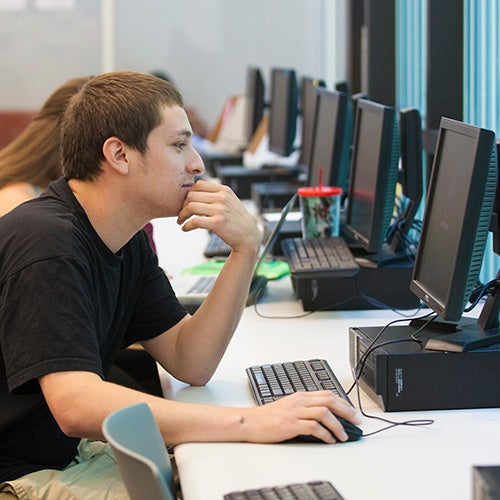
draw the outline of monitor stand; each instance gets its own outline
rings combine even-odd
[[[397,264],[409,263],[410,261],[409,257],[405,253],[397,252],[388,244],[384,243],[381,250],[375,253],[368,253],[361,248],[352,247],[351,249],[358,262],[366,267],[378,268],[382,268]]]
[[[477,320],[468,318],[463,318],[457,323],[453,323],[445,322],[439,319],[434,320],[429,326],[424,328],[423,332],[436,332],[429,337],[425,344],[425,348],[429,350],[447,351],[454,352],[465,352],[485,347],[496,344],[500,342],[499,314],[500,306],[500,286],[498,285],[500,276],[500,271],[497,277],[497,285],[495,289],[485,302],[481,314]],[[418,327],[423,325],[424,320],[412,320],[409,325]]]

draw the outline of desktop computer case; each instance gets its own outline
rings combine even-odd
[[[500,466],[493,465],[489,466],[473,466],[473,500],[498,500],[500,497]]]
[[[500,392],[497,386],[500,379],[500,344],[483,349],[461,353],[425,350],[416,342],[410,340],[411,332],[416,331],[416,327],[390,326],[375,343],[380,344],[392,340],[407,339],[408,341],[391,344],[377,348],[369,354],[359,381],[361,388],[385,411],[441,410],[455,409],[500,407]],[[349,332],[349,359],[351,367],[355,367],[369,346],[381,330],[381,327],[350,327]],[[419,336],[423,341],[426,335]]]
[[[420,301],[410,290],[410,282],[414,265],[408,263],[388,267],[366,267],[361,265],[358,275],[351,278],[298,278],[292,275],[292,282],[296,296],[300,299],[305,311],[324,310],[355,310],[391,308],[396,309],[414,309],[419,307]]]

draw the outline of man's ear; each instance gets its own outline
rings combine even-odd
[[[107,163],[120,174],[127,175],[129,171],[129,159],[127,153],[127,147],[121,140],[116,137],[110,137],[104,142],[102,151]]]

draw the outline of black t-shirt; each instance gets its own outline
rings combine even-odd
[[[100,239],[69,187],[65,179],[61,178],[52,184],[43,196],[22,205],[0,219],[0,481],[15,478],[35,470],[65,467],[74,457],[79,440],[64,435],[53,418],[42,395],[37,379],[47,373],[62,371],[91,371],[105,378],[118,351],[134,342],[155,337],[173,326],[187,313],[177,300],[167,278],[161,269],[144,230],[138,233],[115,255]]]

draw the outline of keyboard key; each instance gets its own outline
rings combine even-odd
[[[218,257],[228,257],[231,251],[231,247],[226,243],[216,234],[212,232],[209,232],[209,239],[207,243],[203,252],[205,257],[209,258]]]
[[[255,400],[259,405],[266,404],[289,394],[299,391],[308,391],[329,390],[348,401],[349,399],[326,360],[317,359],[259,365],[247,368],[246,370]]]
[[[232,492],[223,496],[224,500],[343,500],[343,498],[335,488],[329,481],[310,481],[312,482],[295,483],[283,486],[269,487]]]
[[[301,278],[331,277],[338,278],[352,277],[359,272],[359,267],[350,249],[342,238],[325,237],[323,238],[307,239],[303,238],[290,238],[284,239],[281,243],[283,253],[290,267],[290,270],[293,276]]]
[[[212,287],[215,281],[216,276],[202,276],[196,280],[192,287],[189,289],[187,293],[195,294],[200,293],[208,293]]]

